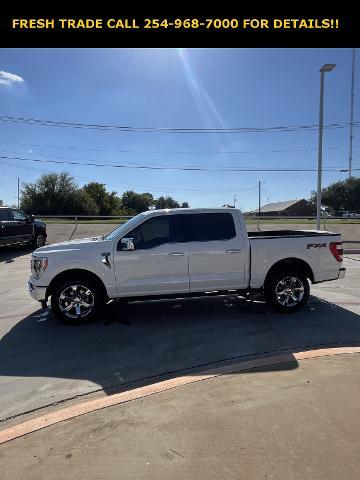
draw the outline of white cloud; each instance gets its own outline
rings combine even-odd
[[[23,83],[25,80],[21,77],[15,74],[1,70],[0,73],[0,86],[2,85],[7,86],[11,86],[17,83]]]

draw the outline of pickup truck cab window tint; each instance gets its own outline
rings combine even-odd
[[[18,210],[11,210],[14,220],[19,221],[23,221],[27,219],[27,216],[25,214]]]
[[[226,240],[234,238],[236,235],[235,227],[233,217],[230,213],[205,213],[203,214],[192,214],[182,215],[182,238],[184,242],[199,241],[207,241]]]
[[[9,221],[10,219],[9,215],[7,210],[3,209],[0,209],[0,221]]]
[[[146,221],[125,236],[132,238],[136,250],[141,249],[150,249],[166,243],[176,242],[177,238],[176,230],[177,231],[176,225],[177,221],[174,215],[168,215],[164,216],[156,216]]]
[[[122,236],[123,232],[124,232],[129,228],[138,223],[143,216],[144,218],[144,214],[138,214],[138,215],[130,219],[126,222],[118,227],[106,236],[105,235],[104,240],[112,240],[116,238],[118,236]]]

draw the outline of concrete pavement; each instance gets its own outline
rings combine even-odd
[[[99,323],[78,327],[64,326],[49,313],[41,311],[28,295],[26,284],[29,273],[30,253],[22,248],[8,248],[0,251],[0,289],[2,296],[0,315],[0,430],[70,407],[78,408],[86,400],[113,398],[107,396],[123,392],[133,392],[137,387],[151,388],[157,382],[193,376],[195,380],[201,371],[265,357],[272,352],[286,352],[290,360],[281,364],[228,374],[114,406],[61,423],[0,445],[1,479],[12,480],[19,478],[34,479],[164,478],[287,479],[357,478],[359,468],[358,441],[360,435],[358,401],[360,390],[358,354],[299,361],[292,352],[342,345],[360,348],[360,255],[348,255],[344,260],[348,275],[342,280],[312,286],[311,302],[301,311],[291,316],[275,314],[261,302],[249,304],[227,297],[130,304],[126,309],[115,301],[107,307]]]
[[[95,479],[204,479],[248,480],[273,479],[332,480],[357,478],[360,465],[359,447],[360,425],[360,409],[358,400],[360,393],[360,375],[359,353],[301,361],[297,368],[259,369],[223,376],[181,387],[76,418],[0,445],[0,454],[3,480],[24,478],[28,480]]]
[[[272,351],[322,345],[342,344],[359,345],[360,335],[358,284],[360,277],[359,257],[344,260],[349,273],[343,280],[313,286],[311,302],[300,312],[292,316],[279,315],[271,311],[262,302],[249,305],[227,298],[216,298],[131,304],[126,309],[115,302],[107,307],[101,320],[97,323],[78,328],[64,325],[38,308],[38,304],[29,298],[26,286],[29,269],[29,254],[21,249],[11,249],[1,254],[0,287],[5,299],[0,314],[0,410],[3,423],[8,419],[16,421],[25,413],[90,395],[107,395],[123,389],[133,388],[139,384],[150,384],[157,379],[161,379],[250,355]]]

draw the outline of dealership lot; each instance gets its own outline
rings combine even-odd
[[[332,480],[357,478],[360,465],[358,453],[360,380],[359,354],[318,358],[270,368],[225,375],[104,409],[51,426],[0,445],[3,479],[51,480],[81,478],[96,480],[105,478],[124,479],[194,478],[204,480],[211,478],[234,480],[245,479]]]
[[[359,469],[353,451],[359,433],[357,400],[360,390],[358,379],[358,353],[300,361],[296,352],[320,351],[330,347],[360,347],[360,304],[358,290],[360,279],[360,255],[346,254],[344,262],[347,272],[345,279],[312,286],[311,300],[303,310],[293,315],[281,315],[269,310],[262,301],[248,303],[232,297],[226,297],[134,303],[124,306],[116,302],[110,303],[97,323],[81,326],[65,326],[29,298],[27,290],[31,252],[19,246],[0,250],[0,285],[1,293],[0,330],[0,431],[69,406],[75,408],[85,402],[140,388],[151,388],[155,383],[187,376],[191,380],[189,385],[75,418],[1,445],[0,450],[5,466],[5,478],[66,478],[67,466],[76,477],[86,472],[87,478],[114,477],[121,470],[125,478],[158,478],[160,470],[175,478],[184,478],[184,467],[189,475],[206,478],[226,468],[226,478],[239,478],[239,461],[245,478],[338,478],[341,473],[349,478]],[[285,362],[247,371],[236,371],[236,364],[272,355],[285,355]],[[235,366],[235,372],[200,382],[191,383],[201,372]],[[145,433],[149,428],[155,441],[149,443]],[[270,442],[263,429],[265,424],[274,440]],[[46,466],[53,465],[50,475]]]
[[[360,340],[360,304],[358,296],[358,287],[360,279],[360,256],[348,254],[344,263],[347,268],[347,276],[341,280],[313,286],[311,301],[302,311],[292,316],[282,316],[271,311],[262,302],[249,304],[227,297],[131,304],[125,307],[115,302],[108,305],[101,319],[95,324],[78,327],[72,327],[61,324],[51,314],[40,309],[39,304],[30,299],[27,292],[27,281],[29,273],[30,253],[23,248],[4,248],[0,253],[0,287],[2,293],[0,359],[0,382],[2,394],[0,400],[1,420],[12,419],[27,412],[90,394],[107,395],[126,388],[133,388],[140,381],[144,384],[173,375],[180,375],[190,370],[236,359],[249,355],[278,350],[344,343],[354,345]]]

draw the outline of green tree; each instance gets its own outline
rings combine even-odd
[[[137,193],[133,191],[127,191],[122,194],[121,201],[122,208],[126,210],[130,214],[137,214],[147,210],[154,205],[154,198],[152,194],[148,193]]]
[[[321,194],[321,203],[326,207],[332,208],[334,210],[342,210],[356,212],[360,212],[360,178],[350,177],[352,178],[342,181],[336,182],[322,189]],[[315,191],[313,191],[309,200],[312,204],[316,204],[317,199],[317,195]]]
[[[117,215],[121,208],[121,200],[117,195],[115,191],[107,192],[105,184],[100,183],[96,182],[90,182],[83,187],[83,189],[92,199],[97,206],[98,211],[99,215]]]
[[[190,206],[188,202],[182,202],[181,207],[182,208],[190,208]]]
[[[80,192],[73,177],[67,172],[53,173],[44,174],[36,181],[32,183],[25,183],[22,188],[21,201],[21,207],[26,213],[30,213],[43,215],[50,214],[48,215],[97,214],[97,207],[94,201],[83,191]]]
[[[167,197],[161,196],[155,202],[155,208],[158,209],[177,208],[181,207],[180,206],[180,204],[175,200],[172,197],[168,196]]]

